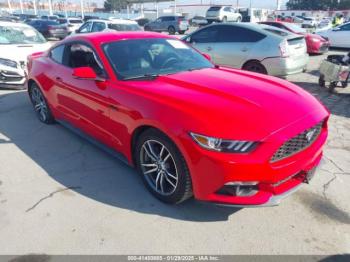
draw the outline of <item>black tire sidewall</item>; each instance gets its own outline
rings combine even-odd
[[[47,124],[52,124],[54,122],[54,118],[51,112],[48,102],[39,86],[35,83],[33,83],[30,88],[29,94],[31,102],[34,108],[34,103],[32,97],[33,88],[34,89],[38,89],[38,90],[41,94],[46,104],[47,109],[47,113],[46,120],[44,121],[42,120],[38,114],[38,113],[36,110],[35,112],[40,122]]]
[[[168,28],[168,32],[170,35],[174,35],[176,32],[175,28],[171,26]]]
[[[150,129],[142,133],[137,141],[136,146],[134,152],[134,157],[137,169],[137,170],[141,176],[144,183],[147,188],[151,193],[155,197],[163,202],[170,204],[176,204],[182,202],[188,198],[188,183],[190,179],[189,171],[186,163],[182,155],[177,147],[166,135],[159,131],[155,129]],[[148,140],[155,140],[160,142],[168,149],[172,156],[175,162],[176,167],[178,174],[178,182],[177,187],[174,192],[170,195],[165,196],[157,193],[148,183],[142,171],[140,161],[140,153],[142,145]]]
[[[268,73],[266,69],[261,63],[255,62],[250,62],[246,64],[243,69],[251,72],[259,73],[267,75]],[[249,70],[249,68],[253,66],[254,65],[261,68],[262,72],[260,72]]]

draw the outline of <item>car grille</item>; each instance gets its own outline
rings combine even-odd
[[[308,129],[284,143],[279,149],[273,156],[271,159],[271,162],[275,162],[291,156],[301,151],[309,146],[317,139],[321,132],[323,124],[323,121],[318,124]]]

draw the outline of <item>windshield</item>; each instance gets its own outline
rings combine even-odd
[[[118,31],[141,31],[141,28],[136,24],[109,24],[108,27],[110,29]]]
[[[32,28],[28,27],[20,26],[0,26],[0,44],[27,44],[44,43],[46,42],[45,38],[42,35]]]
[[[218,11],[222,8],[218,6],[219,7],[211,7],[207,10],[210,11]]]
[[[123,80],[124,79],[141,77],[147,75],[160,75],[173,74],[178,72],[196,70],[207,68],[212,68],[215,66],[211,63],[199,53],[182,42],[175,39],[151,38],[153,39],[144,39],[126,40],[108,43],[104,45],[104,50],[118,77]]]
[[[297,25],[290,23],[286,24],[284,24],[285,26],[289,28],[293,31],[297,33],[306,33],[306,30]]]

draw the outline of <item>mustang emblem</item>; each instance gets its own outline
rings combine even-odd
[[[310,142],[313,138],[316,131],[315,129],[310,131],[305,135],[305,136],[308,142]]]

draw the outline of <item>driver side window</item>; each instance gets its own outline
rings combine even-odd
[[[80,33],[85,33],[90,32],[90,27],[91,29],[92,22],[88,22],[86,23],[80,27],[79,32]]]
[[[106,74],[103,68],[102,64],[92,48],[91,49],[88,45],[77,43],[76,44],[72,44],[67,47],[67,60],[66,62],[68,67],[74,68],[85,67],[90,67],[94,70],[97,75],[102,77],[106,77]]]

